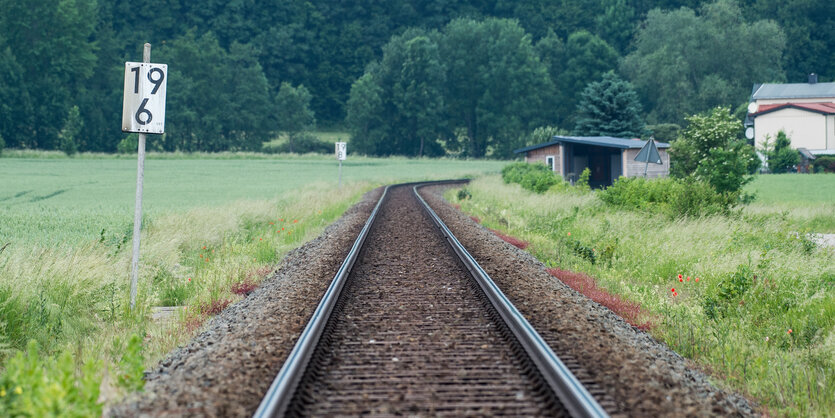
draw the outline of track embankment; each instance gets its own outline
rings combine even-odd
[[[411,188],[402,188],[405,192],[390,191],[390,205],[384,206],[345,288],[342,316],[328,325],[332,330],[312,362],[317,379],[303,380],[298,399],[291,402],[291,413],[307,415],[359,414],[450,415],[559,415],[559,408],[542,389],[541,377],[529,367],[488,311],[476,288],[470,284],[463,266],[453,258],[433,224],[409,201]],[[661,416],[754,415],[754,410],[744,398],[715,388],[704,375],[687,367],[687,361],[605,309],[555,280],[531,255],[509,245],[447,204],[440,195],[442,186],[423,188],[421,193],[456,236],[561,358],[565,359],[580,380],[594,383],[592,392],[613,416]],[[254,412],[350,248],[382,192],[370,193],[319,237],[287,255],[274,275],[245,299],[216,316],[194,340],[173,352],[149,374],[145,392],[133,396],[105,413],[112,416],[249,416]]]

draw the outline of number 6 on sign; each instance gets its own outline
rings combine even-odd
[[[125,62],[125,71],[122,128],[123,132],[153,133],[158,134],[164,133],[167,74],[167,65],[135,62]]]

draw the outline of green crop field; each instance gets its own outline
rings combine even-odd
[[[753,182],[746,186],[746,191],[756,193],[756,200],[745,208],[746,213],[761,214],[783,217],[800,232],[825,233],[835,233],[835,174],[795,174],[763,175],[757,176]]]
[[[99,239],[103,229],[105,235],[123,232],[132,228],[136,177],[136,159],[97,158],[55,159],[1,158],[0,163],[0,245],[10,242],[16,247],[35,245],[71,245]],[[156,158],[152,156],[145,162],[144,213],[151,219],[164,214],[199,207],[213,207],[240,200],[271,199],[298,192],[306,187],[336,187],[339,166],[334,159],[325,157],[248,159],[180,159]],[[427,179],[454,178],[499,170],[503,163],[491,161],[349,158],[343,165],[343,181],[377,183]]]
[[[499,170],[503,162],[353,157],[343,163],[343,187],[337,188],[338,163],[332,158],[320,156],[281,156],[258,154],[150,154],[146,164],[141,261],[136,309],[129,310],[129,280],[136,171],[136,157],[89,155],[65,158],[56,153],[12,151],[0,160],[0,362],[0,415],[47,415],[52,411],[81,416],[100,415],[102,407],[143,386],[143,371],[166,353],[195,334],[204,321],[263,280],[287,251],[314,237],[371,188],[385,183],[482,175]],[[174,321],[152,321],[152,313],[157,306],[182,306]]]

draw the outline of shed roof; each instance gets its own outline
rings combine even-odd
[[[835,81],[828,83],[799,83],[777,84],[765,83],[755,87],[752,96],[752,100],[767,99],[783,99],[812,98],[835,97]]]
[[[554,136],[552,141],[522,148],[513,151],[516,153],[522,153],[545,147],[567,143],[623,149],[641,149],[646,143],[646,141],[638,139],[619,138],[606,136],[582,137],[563,136]],[[657,148],[669,148],[670,144],[656,141]]]
[[[761,105],[756,113],[750,115],[752,116],[758,116],[784,109],[792,108],[826,115],[835,114],[835,103],[827,102],[821,102],[817,103],[791,103],[777,104]]]

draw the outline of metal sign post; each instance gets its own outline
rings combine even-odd
[[[339,162],[338,187],[341,188],[342,166],[342,161],[346,159],[347,149],[347,142],[336,142],[335,145],[336,157]]]
[[[122,124],[122,132],[138,132],[138,156],[136,198],[134,218],[133,243],[131,274],[130,307],[131,311],[135,308],[138,279],[140,240],[142,217],[142,204],[146,139],[146,133],[164,134],[166,88],[167,84],[167,64],[150,64],[150,54],[151,44],[145,42],[143,52],[143,63],[125,62],[125,71]]]

